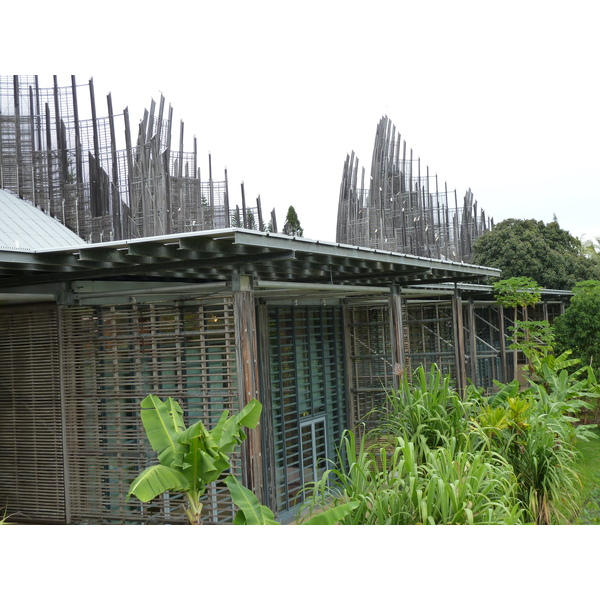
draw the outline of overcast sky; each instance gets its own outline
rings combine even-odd
[[[461,196],[470,187],[480,207],[497,222],[507,218],[533,218],[549,222],[555,214],[561,226],[577,236],[600,237],[600,193],[597,180],[600,163],[600,97],[598,79],[600,48],[596,2],[506,1],[500,3],[452,1],[287,2],[239,1],[104,2],[92,4],[57,0],[3,8],[3,24],[16,23],[14,28],[3,28],[3,74],[38,75],[49,87],[55,73],[61,86],[69,86],[71,73],[83,84],[93,76],[99,115],[106,116],[104,98],[111,91],[115,113],[128,106],[134,124],[141,119],[144,109],[162,93],[173,108],[175,122],[185,121],[186,150],[192,151],[191,136],[196,134],[203,172],[207,172],[209,151],[216,180],[227,166],[232,202],[240,203],[239,185],[244,180],[247,200],[260,194],[264,212],[276,208],[280,228],[289,205],[295,206],[307,238],[334,241],[339,188],[345,156],[354,150],[368,171],[378,119],[387,115],[424,165]]]

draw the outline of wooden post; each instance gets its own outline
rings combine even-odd
[[[350,325],[350,308],[345,299],[342,304],[342,322],[344,337],[344,369],[346,396],[347,426],[349,430],[354,430],[356,423],[355,414],[356,416],[356,398],[354,392],[354,364],[352,360],[351,340],[352,340]]]
[[[23,191],[23,170],[21,136],[20,111],[20,97],[19,80],[17,75],[13,75],[14,99],[14,108],[15,130],[16,155],[17,175],[17,195],[22,197]]]
[[[260,232],[264,231],[264,224],[262,215],[262,211],[260,195],[259,194],[256,200],[256,201],[258,220],[258,228]]]
[[[124,110],[125,141],[126,147],[127,169],[129,200],[129,205],[127,213],[128,217],[124,222],[124,236],[127,238],[139,236],[139,231],[137,227],[133,236],[132,234],[132,224],[138,217],[138,208],[137,199],[134,199],[134,190],[133,185],[134,167],[131,136],[129,113],[127,106]]]
[[[45,103],[46,135],[46,144],[47,174],[48,188],[46,210],[53,216],[55,216],[53,209],[53,202],[52,202],[54,193],[52,171],[53,173],[52,146],[51,126],[50,117],[50,108],[48,103]],[[93,210],[94,205],[92,205]],[[93,211],[92,214],[94,216]]]
[[[462,304],[462,300],[460,290],[455,285],[455,293],[452,300],[453,319],[454,331],[454,339],[456,371],[456,382],[458,390],[462,393],[466,387],[466,375],[465,352]]]
[[[400,375],[405,366],[403,330],[402,308],[400,292],[400,286],[396,285],[390,286],[389,309],[389,313],[391,340],[392,360],[394,366],[393,373],[393,380],[395,389],[398,389],[400,384]]]
[[[242,224],[244,229],[248,229],[246,210],[245,191],[244,187],[244,183],[242,180],[241,184],[241,188],[242,208],[242,222],[243,223],[238,223],[238,227],[242,227]]]
[[[261,431],[264,442],[263,448],[264,452],[263,468],[264,486],[264,503],[275,511],[277,504],[273,423],[271,391],[271,378],[270,367],[268,308],[264,302],[258,305],[257,313],[258,333],[257,337],[260,361],[263,366],[259,374],[259,381],[261,393],[260,400],[263,406],[263,410],[260,422]]]
[[[111,94],[109,93],[107,97],[107,101],[109,117],[109,127],[111,139],[112,178],[111,193],[111,201],[112,205],[111,209],[113,221],[113,225],[114,239],[123,239],[123,229],[121,211],[121,203],[119,191],[119,176],[116,145],[116,139],[114,121],[114,117]]]
[[[79,119],[76,84],[76,80],[74,75],[72,75],[71,82],[73,105],[74,126],[75,134],[75,142],[76,146],[75,150],[76,154],[76,178],[78,186],[83,185],[83,162],[81,138]],[[80,187],[78,187],[78,192],[79,194]]]
[[[238,394],[240,408],[246,405],[254,398],[259,399],[258,347],[256,332],[256,315],[253,289],[251,276],[246,275],[234,274],[232,284],[234,303],[234,314],[238,381]],[[255,430],[248,430],[248,438],[242,446],[243,481],[246,486],[253,491],[261,502],[265,502],[264,491],[261,434],[260,424]]]
[[[508,383],[507,357],[506,352],[505,322],[504,315],[504,308],[501,304],[498,311],[499,317],[499,325],[500,355],[501,361],[502,379],[502,383]]]
[[[474,385],[478,386],[477,359],[477,350],[476,329],[474,307],[474,303],[472,298],[469,298],[468,305],[468,319],[469,335],[470,365],[470,377]]]

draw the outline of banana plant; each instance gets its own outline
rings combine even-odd
[[[165,402],[154,395],[149,395],[141,403],[141,418],[152,449],[157,452],[159,464],[148,467],[132,482],[127,497],[136,496],[141,502],[149,502],[166,491],[183,492],[187,503],[185,510],[190,524],[200,524],[203,506],[201,499],[205,492],[207,484],[215,481],[231,466],[229,456],[246,437],[244,427],[252,429],[257,426],[263,406],[254,398],[238,414],[231,416],[225,410],[215,427],[209,431],[200,420],[186,429],[183,418],[183,412],[178,402],[169,397]],[[235,479],[231,474],[227,480]]]

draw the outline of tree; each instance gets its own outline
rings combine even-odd
[[[251,209],[246,209],[246,228],[250,230],[257,230],[258,226],[254,214]]]
[[[283,231],[286,235],[302,237],[304,232],[302,228],[296,211],[293,206],[290,206],[286,216],[286,220],[284,224]]]
[[[595,240],[581,240],[582,244],[582,248],[584,255],[594,261],[595,263],[600,264],[600,237],[596,237]]]
[[[597,371],[600,367],[600,281],[590,280],[578,284],[573,288],[574,295],[571,299],[568,307],[562,315],[556,319],[554,326],[557,346],[560,351],[571,349],[575,358],[579,358],[585,364],[592,365]]]
[[[600,279],[600,265],[585,256],[581,242],[567,231],[560,228],[557,221],[545,224],[541,221],[509,219],[500,223],[477,239],[473,246],[473,263],[501,269],[505,278],[525,276],[532,278],[545,288],[552,289],[571,289],[580,281],[591,279]]]
[[[493,285],[496,295],[497,302],[505,308],[514,308],[513,333],[514,341],[510,348],[513,350],[519,350],[530,349],[532,325],[528,320],[527,309],[528,306],[533,306],[541,300],[541,288],[536,281],[528,277],[514,277],[497,281]],[[518,313],[517,312],[518,307],[522,307],[524,318],[523,323],[517,320]],[[517,353],[513,353],[515,374],[517,367]],[[532,367],[531,363],[532,357],[526,353],[531,369]],[[538,322],[543,330],[542,322]]]
[[[504,279],[494,282],[493,287],[496,293],[496,298],[497,302],[506,308],[514,308],[516,318],[516,308],[520,307],[524,309],[528,306],[532,306],[539,302],[541,298],[541,288],[538,283],[529,277],[521,276]]]

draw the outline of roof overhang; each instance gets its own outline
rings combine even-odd
[[[393,285],[401,286],[476,281],[501,275],[498,269],[346,245],[238,229],[226,229],[102,243],[26,252],[0,251],[0,287],[5,288],[77,281],[107,281],[170,282],[189,285],[225,283],[240,275],[252,275],[257,288],[279,286],[331,287],[344,286],[354,289],[388,289]]]

